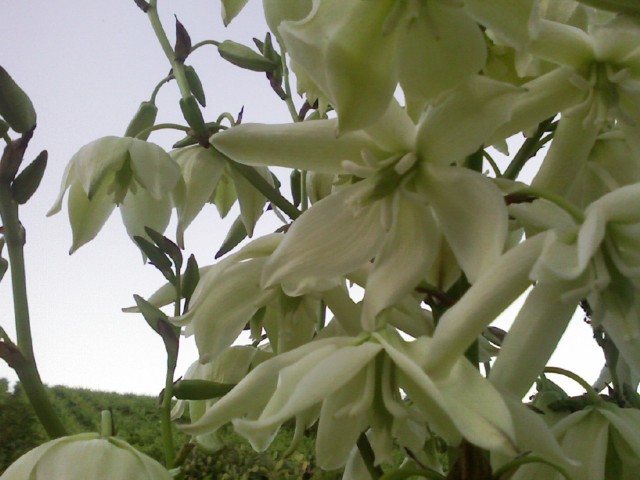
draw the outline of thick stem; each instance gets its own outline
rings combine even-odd
[[[6,244],[9,257],[13,295],[17,345],[20,354],[17,361],[11,363],[18,376],[22,386],[36,414],[51,439],[67,435],[66,430],[56,413],[47,395],[38,371],[33,350],[27,294],[25,267],[23,246],[24,240],[24,232],[18,218],[18,205],[13,201],[9,184],[3,181],[0,185],[0,215],[2,219]]]
[[[384,471],[380,467],[375,465],[375,455],[367,437],[363,432],[359,438],[357,442],[357,446],[360,454],[369,473],[374,480],[378,480],[384,475]]]

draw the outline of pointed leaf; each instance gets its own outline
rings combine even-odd
[[[15,178],[11,185],[12,198],[19,204],[23,204],[27,202],[35,192],[39,186],[46,167],[48,154],[46,150],[44,150]]]

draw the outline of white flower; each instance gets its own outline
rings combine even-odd
[[[172,478],[168,471],[158,462],[137,450],[123,440],[115,437],[102,438],[98,433],[84,433],[76,435],[58,438],[45,443],[23,455],[10,466],[0,478],[4,480],[49,480],[53,479],[80,480],[92,479],[99,480],[127,480],[131,479],[150,480],[168,480]]]
[[[108,136],[98,139],[84,146],[73,156],[64,172],[60,194],[47,215],[52,215],[60,211],[65,192],[69,190],[68,208],[73,237],[71,253],[97,235],[116,205],[120,206],[124,224],[130,237],[137,235],[146,236],[144,226],[163,232],[168,224],[171,212],[170,194],[180,177],[179,167],[164,150],[157,145],[133,138]]]
[[[439,104],[427,110],[417,126],[394,100],[378,123],[364,131],[350,132],[335,138],[335,120],[311,121],[293,125],[242,125],[214,135],[210,140],[214,146],[236,161],[252,165],[271,164],[329,173],[350,175],[353,183],[316,203],[293,223],[280,246],[264,266],[263,285],[270,286],[280,283],[289,295],[299,295],[311,289],[325,289],[339,282],[339,277],[364,265],[376,257],[366,285],[364,321],[368,329],[375,329],[373,322],[378,313],[402,299],[426,276],[440,251],[443,235],[471,283],[502,254],[507,230],[507,214],[500,191],[485,176],[464,168],[450,166],[476,151],[488,134],[509,117],[509,104],[517,90],[486,78],[474,77],[458,88]]]

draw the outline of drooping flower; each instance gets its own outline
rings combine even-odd
[[[507,228],[507,215],[500,191],[483,175],[454,165],[478,149],[488,134],[509,117],[509,104],[518,89],[481,77],[474,77],[458,87],[439,104],[428,109],[417,126],[394,100],[378,123],[364,131],[350,132],[335,138],[335,120],[310,121],[292,125],[242,125],[214,135],[210,143],[236,161],[251,165],[270,164],[349,176],[352,182],[315,204],[293,223],[281,244],[265,265],[263,285],[281,284],[285,292],[295,296],[311,289],[325,289],[339,281],[340,276],[359,268],[375,258],[366,286],[364,316],[367,328],[374,329],[374,319],[381,311],[399,301],[420,282],[434,263],[443,235],[471,283],[502,254]]]
[[[47,215],[52,215],[60,211],[65,193],[69,190],[68,208],[73,237],[71,253],[94,238],[107,220],[116,205],[120,206],[124,224],[130,237],[137,235],[146,236],[144,226],[163,232],[168,224],[171,212],[170,194],[180,177],[179,167],[162,148],[154,144],[134,138],[107,136],[94,141],[81,148],[72,158],[67,166],[63,176],[60,194]]]
[[[265,361],[253,370],[231,391],[208,408],[198,421],[182,428],[188,433],[199,434],[214,431],[231,420],[235,428],[259,450],[267,448],[283,422],[290,418],[296,418],[302,429],[319,417],[316,456],[321,467],[331,469],[343,466],[360,434],[368,428],[378,464],[389,460],[392,447],[391,439],[402,429],[405,422],[425,423],[449,443],[456,445],[463,436],[476,445],[512,456],[517,454],[516,437],[522,436],[524,423],[513,419],[514,407],[507,405],[495,389],[465,359],[460,359],[448,376],[426,375],[420,366],[425,353],[432,345],[431,339],[423,337],[413,342],[404,342],[391,329],[355,337],[333,337],[314,341]],[[547,443],[545,452],[556,460],[564,458],[540,421],[529,425],[529,437],[544,450],[543,436]],[[401,389],[409,398],[402,398]]]
[[[478,24],[468,15],[461,3],[449,0],[395,2],[391,0],[369,2],[358,0],[315,0],[308,16],[298,21],[285,21],[280,24],[278,31],[297,66],[303,69],[331,102],[339,117],[339,128],[342,133],[370,126],[387,110],[399,81],[409,102],[421,103],[434,99],[441,93],[455,87],[481,70],[486,60],[486,51],[483,35]]]
[[[100,480],[118,479],[169,480],[173,477],[166,469],[154,459],[140,452],[120,438],[110,436],[102,437],[97,433],[83,433],[59,438],[47,442],[24,454],[17,460],[0,476],[1,480],[43,480],[56,479],[79,480],[93,479]]]

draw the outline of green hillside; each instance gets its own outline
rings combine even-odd
[[[292,434],[291,428],[283,428],[270,451],[263,453],[254,452],[248,444],[229,429],[223,430],[222,435],[226,446],[211,456],[197,451],[191,455],[186,463],[186,480],[230,480],[305,479],[336,480],[341,478],[341,472],[323,472],[314,468],[313,449],[311,438],[305,438],[296,451],[285,458],[283,453],[287,450]],[[159,411],[155,397],[95,391],[56,386],[49,388],[51,398],[63,421],[73,433],[97,430],[101,410],[111,409],[116,428],[116,434],[147,454],[163,462],[160,437]],[[13,392],[9,392],[7,379],[0,379],[0,474],[19,456],[45,441],[46,437],[18,384]],[[176,445],[184,445],[189,438],[176,431],[175,436]]]

